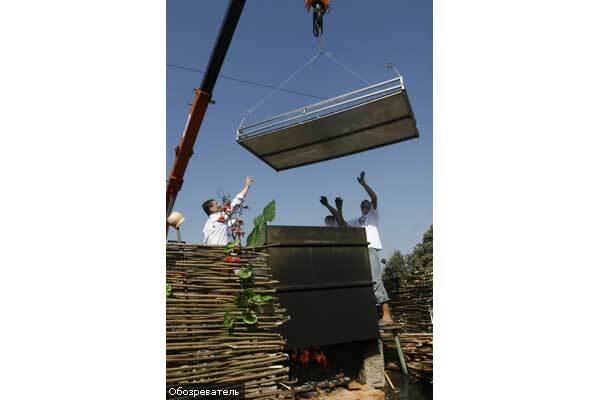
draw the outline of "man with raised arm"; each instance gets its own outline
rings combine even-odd
[[[361,217],[348,222],[348,225],[358,227],[365,227],[367,239],[369,243],[369,255],[374,286],[375,296],[377,304],[381,306],[383,315],[380,321],[380,325],[384,325],[393,323],[388,302],[389,298],[382,280],[382,275],[383,269],[380,260],[379,253],[382,249],[382,245],[378,229],[379,221],[379,212],[377,195],[366,182],[365,177],[365,173],[362,171],[357,179],[358,183],[362,186],[370,197],[370,201],[366,199],[360,203]]]
[[[254,181],[253,177],[248,176],[242,189],[230,203],[224,206],[214,199],[210,199],[204,202],[202,207],[208,218],[203,229],[204,238],[202,243],[208,245],[227,245],[231,238],[229,233],[229,228],[237,222],[231,216],[237,207],[241,206],[248,191],[251,185]]]
[[[388,302],[389,298],[383,283],[382,276],[383,268],[380,261],[379,253],[382,249],[382,244],[380,238],[378,229],[379,219],[379,211],[376,193],[367,184],[365,178],[365,173],[362,171],[357,179],[359,183],[365,190],[370,197],[370,201],[366,199],[360,203],[361,217],[347,222],[344,219],[342,211],[343,201],[340,197],[336,198],[336,210],[329,205],[325,196],[321,197],[321,203],[330,210],[331,214],[336,217],[338,226],[344,226],[363,227],[366,231],[366,236],[369,243],[368,247],[372,278],[374,282],[374,291],[377,305],[381,307],[383,315],[379,322],[380,325],[387,325],[393,323]]]

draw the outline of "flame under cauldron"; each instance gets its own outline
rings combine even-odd
[[[313,362],[325,368],[329,368],[329,362],[322,348],[316,347],[310,347],[308,348],[296,349],[289,351],[290,360],[295,363],[306,364]]]

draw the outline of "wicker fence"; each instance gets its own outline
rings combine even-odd
[[[288,369],[284,364],[287,357],[283,351],[284,341],[280,334],[272,332],[273,328],[287,321],[288,317],[274,296],[275,282],[268,267],[266,254],[243,249],[233,258],[220,247],[169,243],[167,249],[166,346],[167,350],[166,382],[168,387],[179,385],[210,385],[222,387],[244,387],[247,399],[278,399],[291,398],[290,393],[277,383],[288,379]],[[248,309],[240,308],[239,298],[243,289],[263,298],[263,302],[253,306],[252,314],[255,319],[248,317]],[[237,271],[244,267],[253,270],[253,279],[241,286]],[[224,322],[228,319],[235,322],[235,326],[228,328]],[[264,300],[267,296],[273,296],[272,300]]]

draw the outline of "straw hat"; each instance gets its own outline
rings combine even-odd
[[[178,228],[182,225],[185,220],[185,218],[182,213],[176,211],[171,213],[167,219],[168,224],[173,227]]]

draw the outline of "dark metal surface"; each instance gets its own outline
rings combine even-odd
[[[371,275],[366,237],[364,228],[319,227],[278,226],[268,226],[266,231],[267,251],[270,256],[269,264],[273,272],[274,278],[279,281],[277,295],[282,305],[288,310],[291,320],[281,326],[280,332],[287,340],[286,349],[333,344],[376,338],[378,334],[376,308]]]
[[[405,89],[397,93],[327,115],[275,130],[266,134],[238,139],[239,143],[277,171],[293,168],[332,159],[419,137],[414,115]]]

